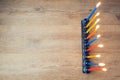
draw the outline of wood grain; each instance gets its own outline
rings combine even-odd
[[[81,33],[80,22],[83,18],[87,17],[90,12],[99,0],[0,0],[0,80],[120,80],[120,74],[119,70],[120,62],[119,64],[120,58],[120,46],[119,42],[120,36],[119,38],[120,32],[120,0],[101,0],[102,4],[99,10],[101,13],[100,17],[101,21],[100,23],[101,27],[98,33],[102,35],[101,39],[97,42],[92,45],[102,43],[106,46],[102,49],[97,49],[91,54],[100,53],[102,56],[102,58],[93,60],[93,61],[98,62],[105,62],[108,69],[108,72],[93,72],[88,75],[82,73],[81,60]]]

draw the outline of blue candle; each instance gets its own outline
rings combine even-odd
[[[94,14],[98,8],[100,6],[101,2],[98,2],[97,4],[88,17],[88,20],[90,20],[90,19]]]
[[[90,66],[97,66],[98,64],[97,63],[87,62],[86,64]]]
[[[103,63],[93,63],[89,61],[88,62],[87,60],[86,65],[91,66],[105,66],[105,64]]]
[[[105,64],[103,63],[93,63],[89,61],[90,62],[86,62],[87,65],[90,66],[105,66]]]
[[[94,39],[88,42],[87,45],[89,45],[96,41],[97,39],[98,41],[98,38],[94,38]]]
[[[90,45],[91,44],[100,38],[101,35],[97,35],[97,37],[87,43],[87,45]]]

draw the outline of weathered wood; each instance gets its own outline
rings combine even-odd
[[[81,35],[80,20],[88,16],[88,15],[95,5],[99,0],[0,0],[0,80],[120,80],[120,74],[119,70],[120,62],[119,64],[120,56],[120,46],[119,42],[120,28],[120,0],[101,0],[102,4],[100,8],[101,16],[100,15],[101,21],[100,23],[101,27],[98,33],[102,35],[101,39],[97,42],[92,45],[102,43],[106,46],[102,49],[96,49],[92,54],[96,53],[100,53],[102,56],[102,58],[93,60],[93,61],[98,62],[105,62],[108,69],[108,72],[94,72],[88,75],[82,73],[81,60]]]

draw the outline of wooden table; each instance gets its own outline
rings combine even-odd
[[[105,47],[102,49],[98,49],[94,50],[91,54],[100,54],[103,56],[99,59],[95,59],[92,61],[98,62],[102,62],[106,63],[106,67],[109,68],[107,72],[96,71],[88,75],[82,73],[82,69],[81,65],[82,59],[81,60],[82,55],[81,50],[81,29],[80,22],[83,18],[87,17],[90,12],[99,0],[0,0],[0,80],[120,80],[120,45],[119,41],[120,37],[120,0],[101,0],[102,4],[99,10],[101,13],[100,17],[101,19],[100,25],[102,25],[97,34],[101,34],[102,36],[97,42],[92,45],[103,43]]]

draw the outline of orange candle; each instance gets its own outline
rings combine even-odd
[[[88,35],[86,39],[89,39],[90,38],[96,33],[100,26],[98,25],[97,25],[94,31]]]
[[[97,70],[101,71],[103,69],[101,68],[89,68],[88,71],[93,71]]]
[[[99,47],[102,48],[103,46],[104,45],[100,44],[96,46],[93,46],[87,49],[86,51],[88,52],[93,50]]]
[[[89,68],[88,71],[107,71],[107,69],[105,68],[93,67],[94,68]]]
[[[97,48],[99,46],[94,46],[89,48],[88,47],[87,52],[88,52],[93,50]]]

